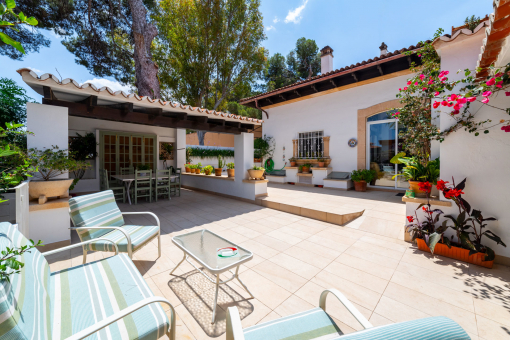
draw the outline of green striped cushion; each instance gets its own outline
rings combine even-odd
[[[335,339],[342,334],[340,330],[329,316],[320,308],[316,308],[311,310],[286,317],[260,324],[244,329],[245,340],[288,340],[292,339],[299,340],[308,340],[317,339],[324,340]]]
[[[124,225],[124,220],[120,211],[116,203],[114,195],[112,190],[107,190],[96,193],[72,198],[69,200],[70,210],[70,217],[75,227],[98,226],[110,226],[119,227]],[[82,241],[100,237],[112,231],[111,230],[103,229],[78,231],[78,235]]]
[[[339,340],[427,340],[431,339],[452,340],[469,340],[470,338],[466,332],[454,321],[446,317],[431,317],[394,324],[376,327],[353,333],[337,338]]]
[[[53,339],[64,339],[133,304],[146,298],[154,296],[141,275],[127,255],[121,254],[116,256],[57,272],[51,274],[51,288],[50,293],[52,304],[51,322],[53,331]],[[169,325],[169,321],[163,309],[159,303],[155,303],[142,308],[126,317],[89,337],[86,339],[135,339],[154,340],[165,335]]]
[[[148,226],[126,225],[121,228],[126,231],[130,235],[133,251],[137,250],[149,241],[153,237],[159,233],[159,227],[155,226]],[[119,252],[128,252],[127,247],[127,240],[122,232],[117,230],[114,230],[102,236],[103,239],[109,239],[115,242],[118,246]],[[99,240],[86,246],[86,250],[95,251],[116,251],[112,243]]]
[[[0,283],[0,339],[51,339],[50,306],[50,270],[47,262],[38,250],[34,249],[27,253],[23,254],[19,260],[25,264],[20,273],[11,275],[10,282],[5,281]],[[20,247],[30,243],[11,223],[0,223],[0,252],[7,247]]]

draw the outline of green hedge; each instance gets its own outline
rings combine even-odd
[[[189,152],[191,157],[208,158],[214,158],[219,156],[228,157],[234,157],[234,152],[233,150],[223,149],[209,149],[193,147],[188,147]]]

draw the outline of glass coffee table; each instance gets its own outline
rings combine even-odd
[[[211,323],[215,323],[215,315],[217,303],[219,285],[224,284],[236,278],[253,299],[254,297],[239,277],[239,266],[249,261],[253,258],[253,253],[218,235],[205,229],[185,234],[179,235],[172,238],[172,242],[184,252],[183,258],[170,274],[174,272],[185,259],[187,261],[210,281],[215,284],[215,295]],[[205,268],[206,271],[216,277],[212,278],[189,260],[189,256]],[[228,279],[220,282],[219,275],[227,271],[233,275]],[[235,272],[231,271],[235,267]]]

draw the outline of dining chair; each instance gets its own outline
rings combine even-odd
[[[133,174],[134,172],[134,168],[131,166],[127,167],[120,167],[120,174],[122,175]]]
[[[171,199],[170,194],[170,180],[171,170],[157,170],[155,171],[154,182],[154,198],[156,202],[158,200],[158,196],[162,195],[163,196],[168,196],[168,199]]]
[[[126,199],[126,193],[125,188],[121,183],[120,185],[116,182],[111,182],[109,179],[108,175],[108,171],[105,169],[100,169],[99,174],[100,172],[100,191],[111,190],[113,191],[114,196],[116,200],[122,199],[122,202],[125,203]]]
[[[149,199],[149,202],[152,202],[152,170],[135,170],[134,191],[134,203],[137,204],[138,198],[144,197]]]
[[[181,191],[181,168],[175,168],[174,171],[175,171],[174,176],[176,176],[176,177],[170,180],[170,190],[171,194],[174,193],[175,195],[180,197]]]

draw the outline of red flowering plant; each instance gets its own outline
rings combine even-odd
[[[466,178],[455,186],[454,178],[451,185],[448,181],[438,180],[436,188],[443,193],[444,197],[453,201],[457,206],[459,210],[459,215],[455,217],[451,215],[445,215],[446,218],[454,224],[450,227],[455,230],[458,242],[462,248],[470,250],[470,255],[480,252],[485,254],[485,260],[488,261],[495,259],[495,253],[490,247],[482,245],[482,237],[485,236],[500,245],[507,247],[501,238],[489,230],[484,230],[488,225],[484,222],[497,220],[493,217],[484,218],[480,210],[472,209],[470,204],[462,197],[466,182]],[[453,242],[455,236],[451,235],[451,242]],[[443,242],[450,246],[450,242]],[[444,241],[448,240],[446,237]]]

